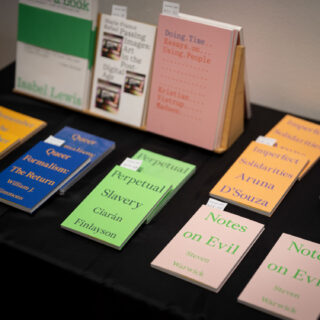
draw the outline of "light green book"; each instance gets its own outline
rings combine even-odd
[[[135,232],[145,221],[150,212],[158,205],[171,189],[171,184],[165,178],[146,174],[118,166],[115,166],[67,218],[62,222],[61,227],[73,232],[117,249],[121,250]]]
[[[167,183],[172,185],[172,189],[167,195],[150,214],[146,219],[146,223],[149,223],[155,216],[164,206],[176,193],[184,184],[194,173],[196,169],[195,165],[156,153],[150,151],[145,149],[140,149],[136,154],[132,156],[132,159],[137,159],[142,160],[142,164],[138,170],[141,173],[147,174],[156,177],[160,177],[166,181]]]

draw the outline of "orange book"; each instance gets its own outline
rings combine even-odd
[[[0,158],[1,158],[14,149],[14,148],[28,139],[39,131],[46,126],[46,122],[23,114],[9,109],[2,106],[0,106]]]
[[[309,159],[309,163],[299,176],[299,179],[301,179],[320,157],[320,125],[290,115],[286,115],[264,136],[269,137],[276,139],[277,143],[277,147],[282,148],[280,149],[298,153],[304,155]]]
[[[8,153],[12,150],[13,150],[15,146],[19,143],[19,139],[15,136],[9,133],[0,131],[0,159],[2,158]]]
[[[252,141],[249,145],[210,192],[210,196],[217,198],[265,215],[271,216],[284,197],[293,185],[299,175],[308,163],[308,159],[302,155]]]

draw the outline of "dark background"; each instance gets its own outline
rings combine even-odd
[[[318,162],[302,180],[296,183],[283,200],[271,218],[229,204],[225,210],[264,224],[266,229],[227,281],[219,293],[214,293],[151,268],[149,264],[203,203],[207,203],[209,192],[249,143],[267,132],[283,117],[284,113],[256,105],[252,106],[252,119],[246,122],[246,130],[228,151],[218,154],[156,135],[13,93],[14,71],[16,65],[12,64],[0,72],[0,105],[42,119],[48,123],[47,127],[1,160],[1,171],[39,141],[58,131],[66,125],[116,141],[116,149],[75,185],[64,196],[54,195],[31,215],[0,203],[1,290],[2,294],[1,311],[14,319],[29,317],[36,319],[64,317],[98,319],[123,316],[158,319],[231,319],[247,317],[254,319],[271,319],[271,316],[237,303],[238,296],[277,240],[283,232],[315,242],[320,242],[320,200],[320,167]],[[141,147],[197,165],[195,174],[159,213],[149,225],[143,225],[134,235],[121,252],[62,229],[59,225],[108,172],[117,164],[136,153]]]

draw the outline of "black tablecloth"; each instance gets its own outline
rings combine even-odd
[[[66,125],[116,141],[116,149],[63,196],[54,195],[31,215],[0,203],[1,292],[2,290],[2,312],[8,311],[11,317],[31,316],[43,319],[51,315],[63,317],[101,319],[126,315],[146,318],[223,319],[235,319],[245,317],[268,320],[270,316],[237,303],[237,297],[280,236],[284,232],[320,243],[320,200],[320,164],[316,164],[306,176],[291,189],[271,218],[229,204],[226,210],[264,224],[267,228],[225,284],[219,293],[214,293],[151,268],[150,263],[202,204],[206,203],[211,189],[250,142],[258,136],[263,135],[283,117],[284,113],[255,105],[252,106],[252,119],[246,122],[246,130],[230,149],[223,154],[219,154],[105,120],[13,93],[14,67],[14,63],[0,72],[0,105],[44,120],[48,123],[47,127],[3,159],[0,164],[2,170],[39,141],[56,132]],[[161,211],[149,225],[143,225],[120,252],[60,228],[60,224],[109,171],[127,157],[132,156],[140,147],[197,165],[196,173]]]

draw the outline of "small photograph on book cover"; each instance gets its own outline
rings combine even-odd
[[[96,108],[97,108],[113,113],[117,113],[119,109],[119,105],[121,93],[121,85],[100,79],[98,79],[98,84],[96,94]]]
[[[104,57],[109,58],[115,60],[119,60],[121,56],[122,47],[123,43],[123,37],[121,36],[108,33],[105,32],[103,35],[101,55]]]
[[[141,96],[143,93],[145,82],[145,75],[129,71],[126,72],[126,73],[124,89],[124,92],[139,96]]]

